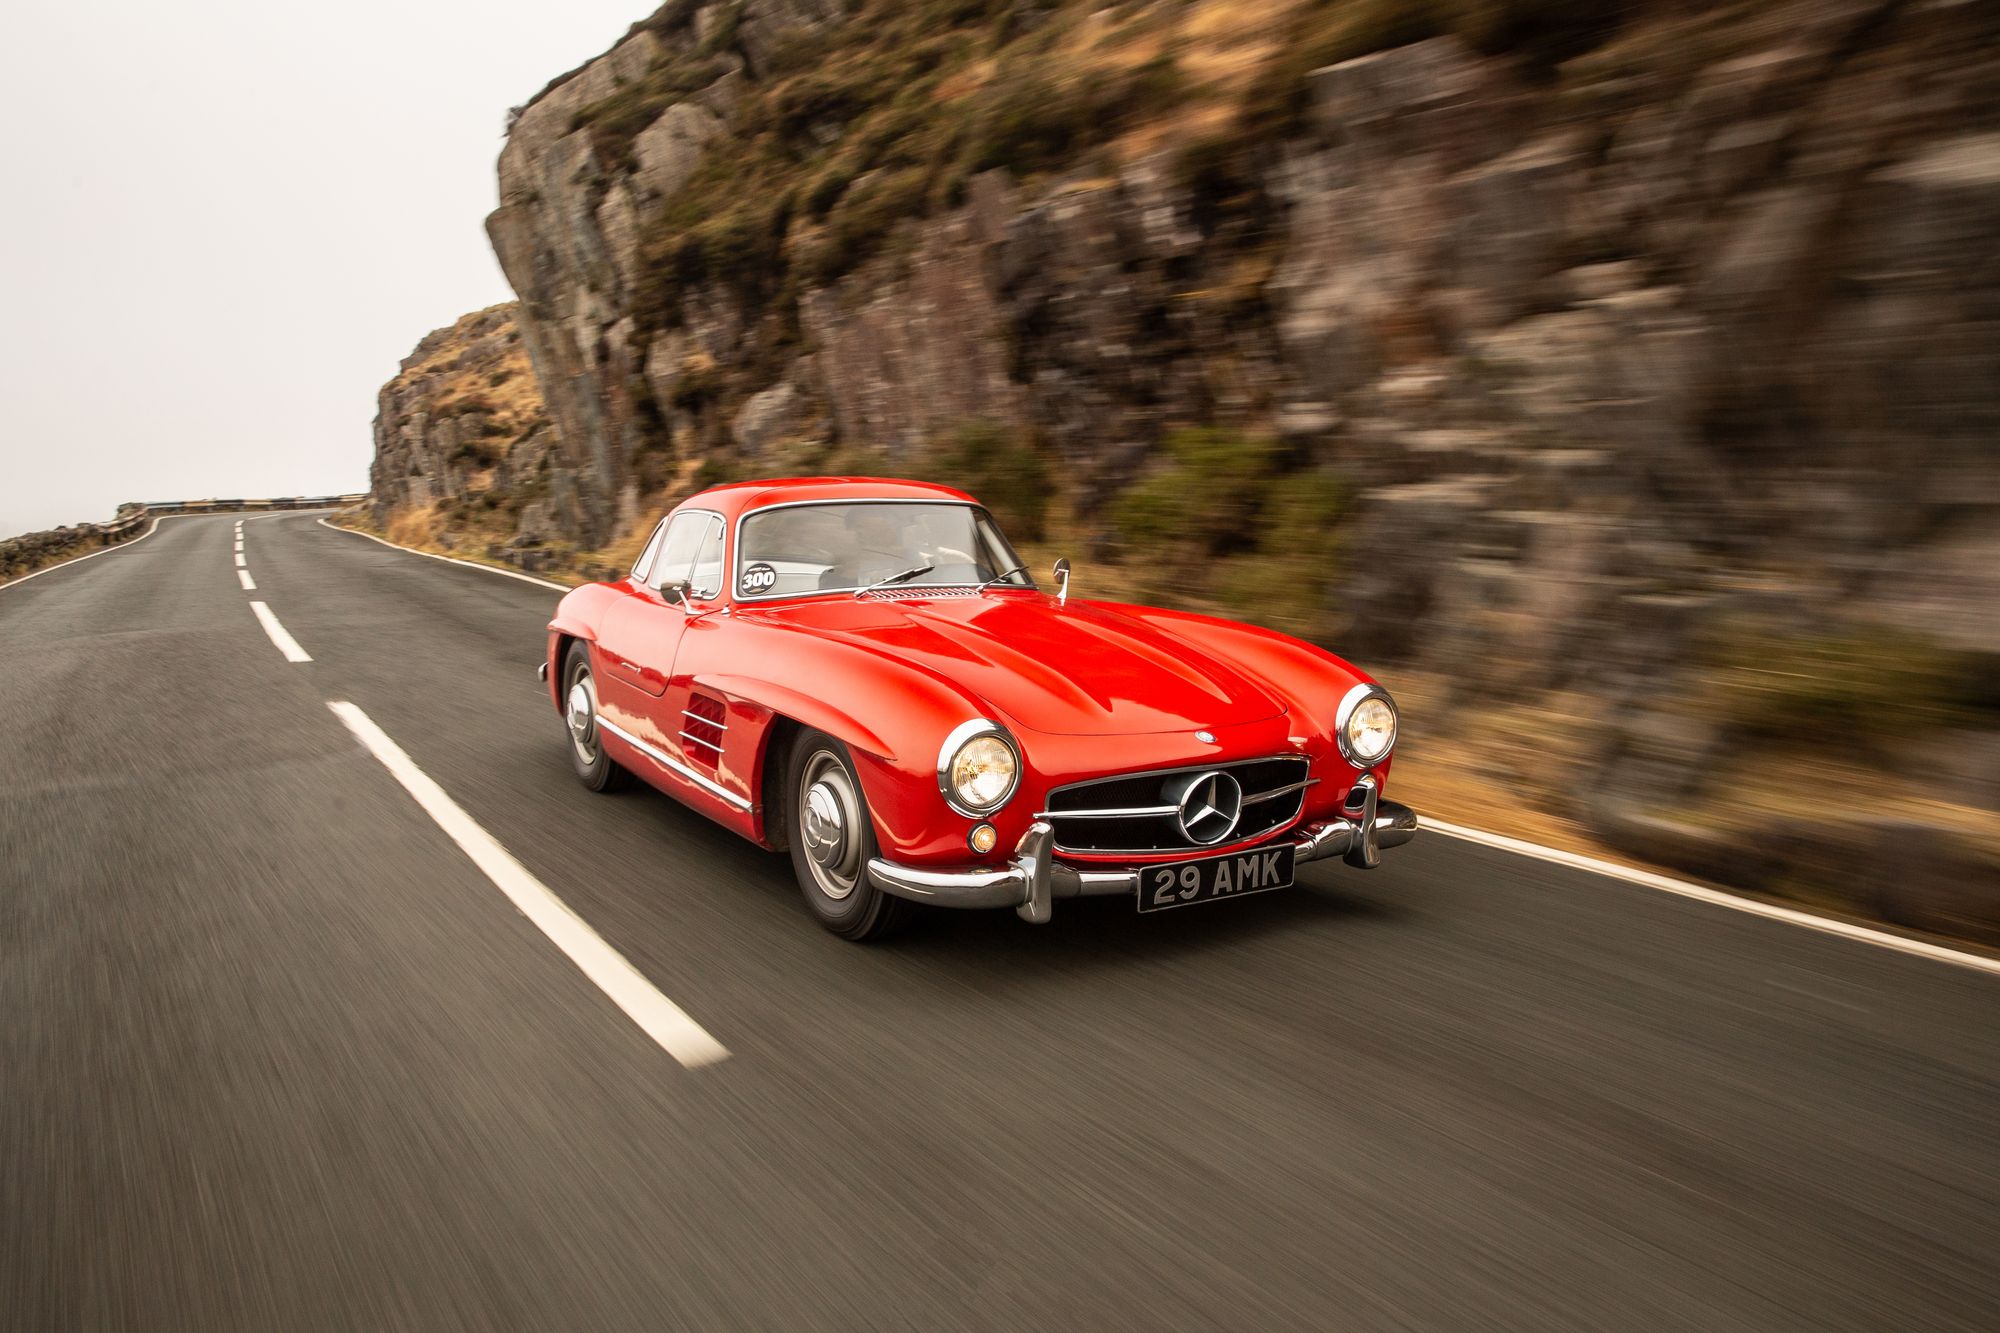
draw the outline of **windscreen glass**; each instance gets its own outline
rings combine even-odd
[[[753,513],[743,521],[736,570],[738,598],[793,596],[818,592],[857,591],[893,578],[892,587],[967,586],[1002,580],[994,586],[1034,587],[1013,550],[986,511],[963,503],[857,501],[775,507]]]

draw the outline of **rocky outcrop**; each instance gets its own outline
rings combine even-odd
[[[1209,129],[1153,136],[1129,117],[1103,132],[1057,122],[1004,86],[1017,43],[1037,43],[1030,87],[1077,101],[1088,79],[1048,73],[1056,52],[1121,51],[1119,32],[1158,32],[1165,7],[1037,7],[1061,43],[1010,17],[982,38],[985,64],[916,63],[930,108],[914,120],[879,99],[893,78],[847,78],[884,51],[835,0],[676,0],[523,111],[502,154],[490,237],[520,301],[520,336],[554,420],[539,465],[563,500],[526,516],[561,539],[595,547],[698,475],[806,470],[858,452],[896,467],[966,420],[1000,423],[1057,461],[1088,547],[1115,558],[1117,497],[1165,465],[1161,442],[1186,425],[1218,425],[1279,443],[1275,497],[1338,493],[1338,551],[1304,629],[1371,662],[1408,664],[1444,675],[1467,704],[1559,687],[1595,702],[1576,816],[1658,854],[1657,810],[1712,796],[1742,737],[1710,732],[1746,635],[1774,660],[1900,636],[1964,681],[2000,661],[2000,468],[1991,451],[2000,431],[2000,20],[1991,6],[1864,1],[1625,6],[1621,23],[1583,26],[1552,56],[1457,32],[1335,60],[1310,74],[1288,119],[1195,115],[1194,106],[1236,95],[1189,83],[1153,113]],[[461,447],[392,425],[378,496],[471,484],[413,459]],[[1937,725],[1994,730],[1991,693],[1936,686]],[[1197,2],[1175,38],[1184,68],[1223,30]],[[929,122],[956,124],[961,157],[914,167]],[[1316,9],[1272,5],[1270,63]],[[1878,736],[1856,753],[1869,763],[1917,763],[1914,751]]]
[[[109,523],[88,523],[17,535],[0,540],[0,584],[29,575],[41,569],[133,539],[146,529],[148,512],[144,505],[128,504],[120,506],[116,517]]]
[[[549,421],[516,324],[516,308],[511,302],[469,315],[424,337],[379,394],[369,504],[375,525],[387,528],[399,515],[444,510],[461,519],[471,507],[490,515],[498,504],[503,518],[513,522],[516,547],[535,547],[558,531],[553,511],[562,504],[576,505],[551,478],[551,463],[560,442]]]

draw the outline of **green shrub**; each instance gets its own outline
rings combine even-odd
[[[918,477],[963,489],[985,504],[1011,539],[1020,542],[1038,542],[1045,536],[1050,484],[1048,464],[1032,436],[996,421],[977,419],[961,423],[924,453],[912,470]]]
[[[824,285],[853,270],[883,247],[901,221],[923,216],[930,183],[929,175],[923,168],[905,168],[864,178],[848,191],[827,219],[825,232],[811,251],[801,276],[810,285]]]
[[[1339,478],[1322,470],[1291,470],[1277,440],[1214,428],[1177,431],[1167,439],[1164,462],[1135,481],[1112,507],[1113,526],[1126,556],[1152,571],[1150,592],[1172,602],[1209,598],[1235,615],[1309,637],[1322,623],[1325,594],[1336,568],[1348,490]]]
[[[1204,427],[1173,432],[1164,443],[1168,462],[1132,483],[1113,508],[1114,528],[1125,545],[1143,551],[1163,551],[1173,547],[1190,554],[1216,555],[1254,540],[1265,491],[1278,457],[1278,442],[1267,437],[1239,435],[1222,429]]]
[[[1964,721],[1985,705],[1976,659],[1916,633],[1874,624],[1853,624],[1806,635],[1750,616],[1726,620],[1707,636],[1702,653],[1705,675],[1734,728],[1743,733],[1814,743],[1842,744],[1852,737],[1883,743]]]

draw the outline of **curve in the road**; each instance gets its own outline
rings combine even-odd
[[[220,520],[172,525],[134,551],[0,602],[0,1070],[0,1302],[10,1326],[224,1330],[279,1327],[1111,1327],[1980,1330],[2000,1325],[2000,1030],[1989,976],[1660,893],[1611,892],[1598,872],[1452,838],[1420,839],[1378,872],[1311,872],[1292,893],[1157,919],[1087,901],[1035,930],[1004,914],[932,914],[890,948],[857,950],[813,928],[783,863],[650,791],[600,797],[579,788],[533,666],[556,592],[354,542],[292,517],[249,529],[257,591],[314,659],[286,663],[249,612]],[[690,1074],[590,983],[328,706],[353,703],[503,852],[732,1056]]]
[[[1682,879],[1544,845],[1498,833],[1423,816],[1422,828],[1509,853],[1541,860],[1720,907],[1931,960],[2000,976],[2000,958],[1759,900]],[[396,550],[518,580],[566,593],[571,586],[476,562],[410,548],[378,536],[333,524],[323,517],[317,521],[330,530],[358,536]]]

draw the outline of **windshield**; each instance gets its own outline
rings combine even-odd
[[[891,587],[912,590],[943,585],[966,587],[998,580],[997,587],[1032,588],[1034,582],[1018,568],[1022,563],[988,514],[973,505],[947,502],[852,501],[778,506],[752,513],[741,524],[737,561],[736,595],[740,598],[780,597],[831,591],[856,591],[902,574]]]

